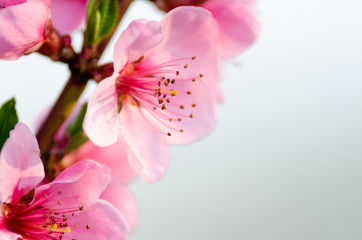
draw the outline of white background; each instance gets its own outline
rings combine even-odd
[[[362,93],[362,2],[357,0],[306,0],[302,1],[282,0],[260,0],[258,8],[261,16],[262,26],[261,37],[255,45],[241,56],[225,65],[223,79],[226,100],[219,108],[219,120],[214,133],[203,140],[187,146],[171,148],[171,167],[163,180],[150,186],[142,180],[136,181],[131,188],[139,202],[140,212],[139,227],[129,239],[134,240],[183,240],[187,239],[218,240],[362,240]],[[66,67],[61,64],[55,64],[40,56],[34,55],[13,62],[0,61],[1,80],[0,97],[1,103],[15,94],[21,120],[32,126],[37,115],[56,98],[68,75]],[[143,1],[137,1],[126,17],[126,22],[136,18],[160,19],[162,15]],[[104,62],[112,60],[111,49],[106,52]],[[92,93],[92,85],[87,94]]]

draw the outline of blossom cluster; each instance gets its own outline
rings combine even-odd
[[[167,13],[161,21],[135,20],[121,33],[114,47],[112,64],[98,65],[98,61],[119,23],[131,0],[0,0],[0,59],[13,60],[35,52],[69,65],[72,76],[57,102],[39,126],[36,138],[24,123],[15,122],[8,128],[10,120],[1,111],[7,111],[4,104],[0,111],[0,128],[6,130],[0,158],[0,235],[3,240],[28,239],[126,239],[128,234],[137,224],[138,208],[133,196],[127,188],[128,183],[140,175],[149,184],[163,179],[169,164],[169,145],[186,144],[205,137],[213,131],[217,118],[217,106],[222,100],[220,64],[226,59],[237,56],[251,46],[257,39],[260,29],[255,0],[156,0],[154,6]],[[86,84],[91,79],[95,80],[98,84],[88,103],[82,108],[76,107],[70,112],[78,100]],[[75,52],[71,45],[71,33],[81,28],[84,32],[84,45],[80,53]]]

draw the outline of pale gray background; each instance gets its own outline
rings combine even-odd
[[[192,145],[171,148],[171,166],[164,180],[151,186],[140,180],[130,185],[140,205],[140,220],[138,230],[131,236],[130,240],[182,240],[186,239],[219,240],[362,240],[362,110],[362,2],[358,0],[306,0],[302,1],[282,0],[259,0],[259,9],[263,27],[259,41],[249,50],[235,60],[229,62],[224,70],[224,85],[226,100],[219,108],[219,122],[212,135]],[[0,62],[1,78],[0,102],[14,95],[17,97],[19,114],[22,121],[32,125],[37,114],[56,97],[68,74],[64,65],[51,63],[47,59],[34,55],[15,62]],[[149,10],[149,6],[142,1],[137,1],[126,18],[128,22],[137,17],[160,19],[161,14]],[[111,51],[107,51],[105,62],[112,59]]]

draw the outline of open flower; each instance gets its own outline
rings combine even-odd
[[[117,240],[125,239],[126,228],[123,222],[122,215],[109,203],[103,200],[96,200],[105,188],[110,180],[108,168],[93,161],[85,160],[73,165],[65,170],[53,181],[47,184],[39,185],[45,175],[42,163],[39,157],[39,149],[35,138],[26,125],[18,123],[3,147],[0,158],[0,200],[1,204],[0,223],[0,234],[2,240],[15,240],[20,239],[31,240],[62,239],[67,240],[76,239],[80,240],[85,239]]]
[[[0,0],[0,59],[14,60],[25,54],[28,54],[39,49],[50,33],[51,25],[51,15],[49,6],[50,0],[44,1],[46,0]]]
[[[256,11],[256,0],[189,0],[185,1],[177,0],[155,0],[156,4],[161,10],[168,11],[179,6],[196,5],[204,8],[210,11],[218,24],[219,33],[218,38],[219,54],[223,57],[233,57],[241,53],[253,44],[259,36],[260,26],[259,17]]]
[[[52,0],[52,4],[51,8],[52,14],[53,25],[56,30],[61,33],[69,33],[78,28],[81,24],[84,19],[86,14],[86,10],[87,0]]]
[[[132,22],[119,38],[114,49],[114,74],[101,82],[97,87],[89,103],[83,126],[88,137],[98,146],[105,146],[116,143],[119,133],[128,146],[128,157],[134,170],[149,182],[154,182],[163,177],[168,165],[168,144],[184,144],[198,139],[211,132],[216,121],[215,110],[216,102],[207,84],[208,78],[212,78],[208,72],[202,71],[215,62],[216,55],[214,42],[217,32],[217,25],[209,12],[201,8],[191,7],[182,7],[169,12],[160,23],[152,21],[140,20]]]
[[[129,230],[132,231],[136,228],[138,220],[138,207],[132,193],[127,189],[126,185],[136,177],[137,177],[136,173],[133,171],[127,158],[126,145],[123,141],[119,140],[116,143],[106,147],[99,147],[95,145],[90,141],[68,154],[62,159],[62,166],[69,166],[83,159],[91,159],[109,167],[111,175],[111,181],[104,191],[101,195],[101,199],[105,199],[114,205],[123,215]]]

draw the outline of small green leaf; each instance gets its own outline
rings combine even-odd
[[[3,104],[0,109],[0,148],[1,150],[3,146],[9,136],[9,132],[14,129],[15,126],[18,121],[18,118],[17,113],[15,108],[16,102],[14,98],[12,98]]]
[[[84,37],[84,41],[86,46],[95,45],[101,40],[105,38],[111,32],[115,26],[118,15],[118,0],[90,0],[88,5],[87,14],[87,26]]]
[[[116,23],[116,20],[118,16],[118,1],[116,0],[104,0],[101,2],[100,11],[102,16],[100,30],[99,35],[100,39],[104,38],[111,32],[114,27]]]
[[[84,103],[78,114],[75,116],[67,127],[66,132],[71,135],[73,135],[79,132],[81,132],[83,131],[82,126],[85,115],[87,108],[87,103]]]
[[[69,141],[65,149],[65,152],[68,153],[73,150],[77,148],[89,140],[88,139],[84,133],[82,128],[83,122],[87,108],[87,103],[85,103],[82,107],[79,112],[73,119],[67,127],[66,132],[66,133],[69,137]]]
[[[68,153],[75,149],[79,147],[83,144],[89,140],[87,136],[83,133],[85,132],[79,132],[71,136],[67,145],[65,149],[65,153]]]

